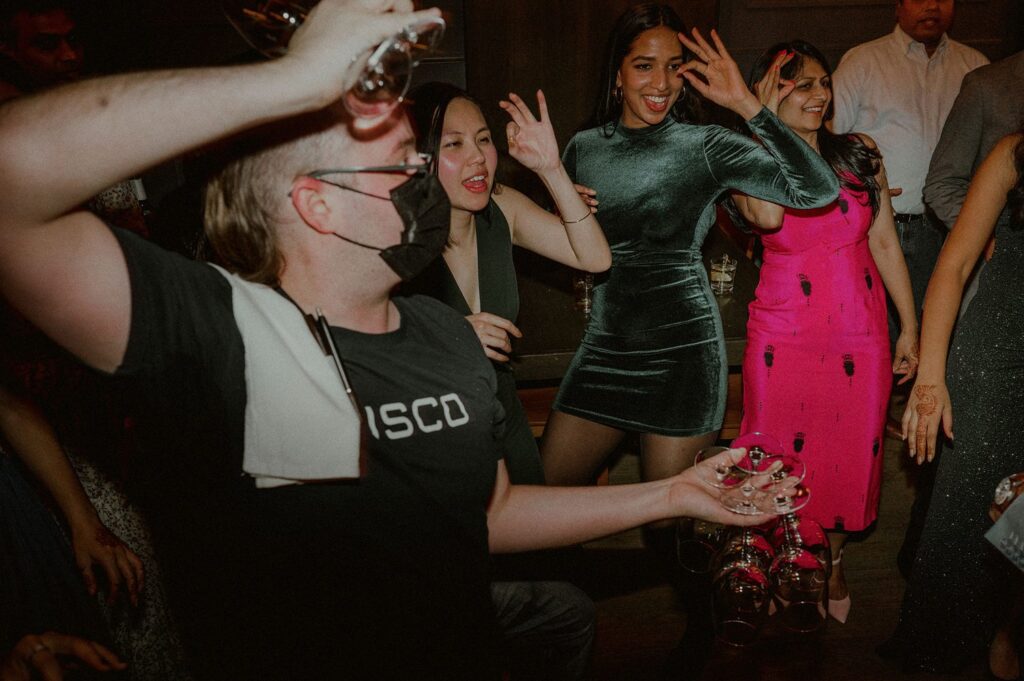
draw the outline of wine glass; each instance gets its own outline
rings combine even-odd
[[[353,86],[342,96],[346,107],[357,118],[375,118],[387,114],[401,102],[408,91],[413,70],[423,57],[440,43],[445,29],[445,21],[437,16],[416,21],[356,58],[350,67],[352,73],[356,75]],[[250,45],[267,57],[278,57],[286,53],[288,42],[319,0],[223,0],[223,9],[229,21]]]
[[[695,457],[694,466],[699,478],[705,483],[722,491],[718,499],[728,509],[736,513],[746,515],[755,515],[761,513],[754,501],[754,495],[757,491],[755,478],[766,472],[759,467],[760,460],[754,462],[745,450],[716,446],[701,449]]]
[[[717,638],[730,645],[743,646],[752,643],[768,615],[771,594],[768,570],[774,558],[774,549],[763,533],[756,528],[747,527],[734,530],[712,560],[712,612]]]
[[[687,572],[695,574],[707,574],[710,570],[712,558],[716,555],[723,543],[726,532],[726,526],[719,524],[695,519],[689,528],[683,523],[677,523],[677,539],[676,543],[677,559],[679,566]]]
[[[743,448],[747,450],[752,461],[759,462],[761,458],[768,456],[785,454],[784,449],[780,441],[771,435],[757,431],[746,433],[740,435],[732,441],[731,446],[734,448]]]
[[[782,515],[778,526],[773,534],[778,552],[769,570],[773,593],[779,608],[778,620],[782,626],[793,631],[802,632],[814,631],[825,625],[828,600],[828,581],[830,569],[830,554],[827,536],[817,523],[801,520],[794,511]],[[810,493],[804,486],[798,486],[804,499],[809,499]],[[805,547],[804,536],[811,543]]]

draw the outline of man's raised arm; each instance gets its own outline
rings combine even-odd
[[[155,164],[222,137],[263,123],[322,108],[339,98],[347,84],[347,69],[353,58],[421,16],[438,14],[435,9],[411,14],[411,0],[323,0],[292,39],[288,56],[259,65],[132,74],[86,81],[8,103],[0,111],[0,291],[18,309],[55,340],[92,366],[112,372],[121,363],[127,342],[131,315],[131,298],[127,270],[116,240],[97,218],[78,208],[96,193]]]

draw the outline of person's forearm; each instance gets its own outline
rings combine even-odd
[[[50,493],[70,525],[81,526],[97,519],[96,512],[50,426],[35,406],[0,389],[0,430],[25,465]]]
[[[131,74],[90,80],[6,104],[0,112],[0,198],[11,222],[38,223],[49,221],[76,207],[107,187],[168,158],[247,127],[324,105],[316,90],[300,79],[287,77],[291,70],[275,62],[249,66]]]
[[[591,214],[590,207],[586,205],[576,189],[564,166],[560,162],[558,167],[538,174],[554,202],[562,219],[570,247],[577,260],[575,267],[583,271],[600,272],[607,270],[611,263],[607,241],[596,215]]]
[[[962,298],[963,289],[966,279],[959,270],[940,260],[931,277],[925,298],[920,341],[920,360],[917,383],[922,384],[931,384],[944,383],[949,342]]]
[[[908,270],[901,250],[897,242],[894,240],[886,242],[871,242],[869,247],[885,288],[892,299],[900,320],[901,331],[917,332],[918,328],[916,312]]]
[[[670,516],[670,479],[646,483],[592,487],[508,486],[501,513],[489,515],[490,550],[495,553],[526,551],[569,545],[592,540]]]

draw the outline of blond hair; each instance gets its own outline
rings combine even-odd
[[[293,179],[325,165],[337,165],[339,153],[347,147],[348,138],[339,129],[347,116],[340,107],[337,106],[261,127],[229,142],[224,148],[224,154],[206,185],[204,195],[204,217],[205,233],[216,261],[230,271],[250,281],[276,286],[286,263],[278,245],[278,215]]]

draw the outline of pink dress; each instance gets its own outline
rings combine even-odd
[[[885,289],[868,247],[867,234],[872,218],[866,197],[843,188],[836,202],[818,210],[786,210],[782,228],[763,236],[764,260],[754,301],[749,306],[748,336],[743,365],[744,407],[741,432],[764,431],[780,440],[787,451],[799,454],[808,468],[805,483],[811,490],[811,501],[802,513],[829,529],[859,531],[876,519],[882,467],[882,437],[892,377],[886,314]]]

